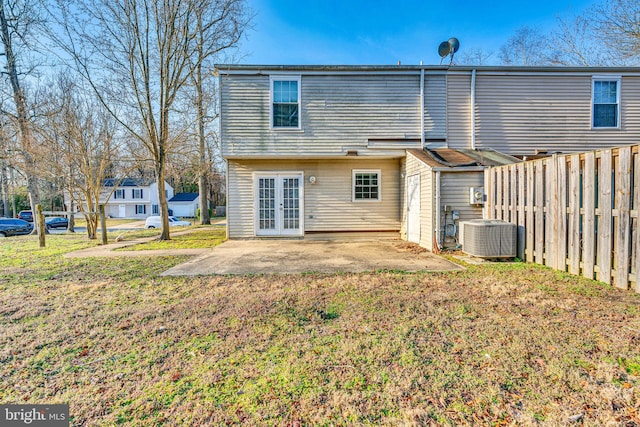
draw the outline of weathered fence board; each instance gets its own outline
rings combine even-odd
[[[567,165],[564,158],[559,157],[556,159],[557,169],[557,195],[554,199],[554,202],[557,203],[557,213],[554,232],[556,236],[556,250],[557,262],[556,269],[566,271],[567,259],[566,253],[567,251],[567,239],[566,235],[567,225]]]
[[[580,274],[580,226],[581,222],[580,205],[580,197],[581,193],[580,182],[580,156],[576,154],[570,157],[569,192],[569,225],[568,229],[569,233],[569,272],[576,275]]]
[[[585,155],[585,166],[583,172],[584,186],[583,201],[584,223],[582,237],[583,258],[584,268],[583,275],[590,279],[594,278],[595,239],[595,153],[592,152]]]
[[[534,162],[526,162],[526,172],[527,186],[526,195],[527,199],[526,206],[526,240],[525,244],[526,252],[526,262],[534,262],[534,246],[535,242],[534,208],[535,204],[534,203]]]
[[[489,218],[503,219],[518,225],[518,258],[601,281],[623,289],[633,289],[640,294],[640,145],[580,154],[558,155],[512,165],[490,168],[485,175],[487,206],[485,212]]]
[[[517,208],[517,234],[518,238],[517,255],[521,260],[525,260],[525,206],[524,201],[526,196],[525,189],[525,168],[523,162],[516,165],[516,171],[518,182],[518,188],[517,193],[518,193],[516,210]]]

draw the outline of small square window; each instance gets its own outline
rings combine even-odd
[[[146,205],[135,205],[135,210],[136,214],[146,214]]]
[[[380,178],[381,174],[380,170],[353,170],[353,201],[377,201],[381,200],[381,185]]]

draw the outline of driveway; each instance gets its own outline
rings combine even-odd
[[[440,271],[461,269],[461,267],[427,251],[413,244],[398,240],[370,240],[364,241],[328,240],[233,240],[228,241],[189,261],[168,270],[161,275],[170,276],[220,275],[233,274],[290,274],[310,272],[332,273],[339,272],[361,272],[382,270],[417,271]]]

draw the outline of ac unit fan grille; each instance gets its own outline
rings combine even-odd
[[[507,258],[516,256],[516,246],[517,233],[515,224],[499,220],[471,220],[463,223],[463,252],[475,256],[485,258]]]

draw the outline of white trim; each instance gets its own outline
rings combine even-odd
[[[622,76],[618,75],[593,75],[591,81],[591,97],[590,120],[590,124],[591,130],[599,131],[600,130],[612,130],[621,129],[621,90]],[[594,95],[596,82],[616,82],[616,126],[594,126],[594,110],[595,102]]]
[[[255,171],[252,173],[254,202],[254,236],[259,237],[265,237],[300,236],[304,236],[304,171],[272,171]],[[282,226],[283,219],[277,206],[275,218],[276,224],[276,229],[271,232],[270,230],[264,231],[260,231],[259,224],[259,189],[258,180],[261,178],[275,178],[276,203],[282,200],[282,180],[286,178],[299,178],[299,219],[299,228],[293,232],[285,232]]]
[[[372,202],[376,203],[382,201],[382,173],[381,169],[352,169],[352,181],[351,185],[352,189],[352,202],[359,203],[368,203]],[[356,199],[355,194],[355,188],[356,174],[365,173],[371,174],[375,173],[378,177],[378,199]]]
[[[420,172],[410,175],[405,178],[406,182],[405,184],[407,201],[406,202],[406,235],[407,241],[419,244],[421,243],[421,176]],[[417,200],[417,215],[411,211],[411,207],[412,195],[414,195]],[[410,182],[415,179],[417,183],[416,191],[412,194]],[[417,220],[415,225],[411,219],[412,216]],[[416,236],[410,231],[415,231]]]
[[[298,131],[298,132],[302,130],[302,110],[301,87],[301,74],[292,74],[290,75],[281,73],[276,75],[270,75],[269,84],[269,128],[273,131]],[[296,81],[297,85],[298,121],[298,127],[275,127],[273,124],[273,109],[274,99],[273,101],[274,85],[274,81]]]

